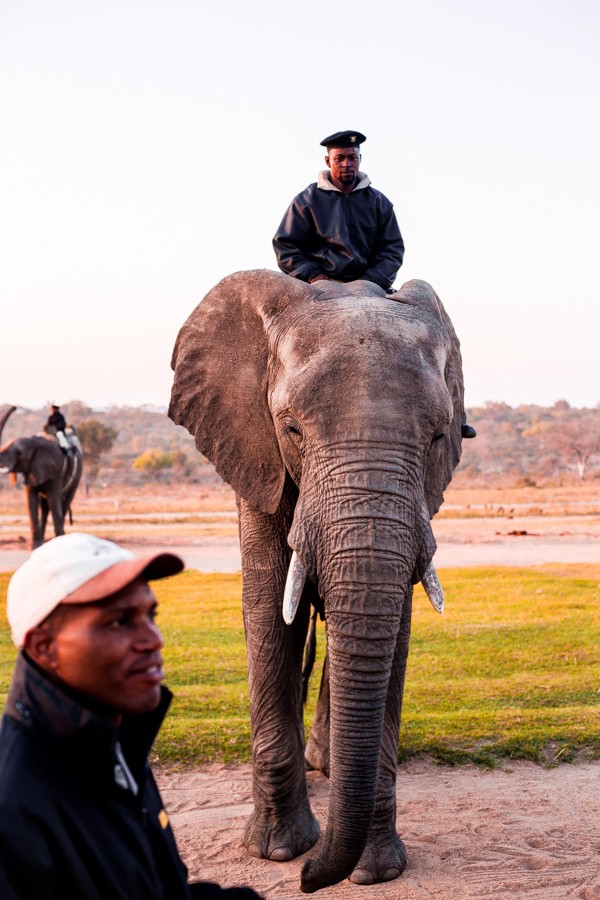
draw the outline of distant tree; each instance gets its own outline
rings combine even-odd
[[[133,468],[139,470],[148,475],[159,477],[160,472],[166,469],[171,468],[172,464],[171,455],[159,449],[153,448],[145,451],[136,458],[133,462]]]
[[[184,451],[178,449],[174,449],[169,451],[164,451],[154,448],[145,451],[136,458],[133,463],[133,467],[155,477],[160,477],[160,474],[168,470],[178,479],[184,479],[189,476],[193,468],[190,459]]]
[[[76,424],[77,434],[82,445],[86,467],[86,478],[88,483],[96,480],[102,456],[111,450],[118,435],[118,431],[96,419],[90,419]]]
[[[191,470],[190,460],[185,452],[179,449],[173,449],[168,452],[168,456],[170,461],[170,467],[172,470],[175,477],[179,480],[184,480],[190,474]]]
[[[597,417],[586,416],[544,424],[546,425],[542,430],[546,446],[556,451],[567,463],[575,459],[579,480],[583,481],[589,464],[592,457],[600,452],[600,422]]]
[[[69,423],[73,424],[77,427],[78,420],[83,420],[90,416],[93,412],[93,410],[83,402],[78,400],[73,400],[65,404],[62,408],[66,418]]]
[[[562,399],[555,402],[552,408],[553,411],[563,414],[568,413],[571,409],[571,407],[567,400]]]

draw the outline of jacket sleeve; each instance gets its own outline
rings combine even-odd
[[[273,239],[273,246],[279,267],[283,272],[306,282],[323,272],[319,265],[306,254],[306,248],[315,232],[315,228],[308,204],[302,202],[302,195],[298,195],[290,205],[283,218]]]
[[[382,209],[380,224],[377,237],[377,243],[374,256],[369,266],[362,277],[377,284],[387,291],[392,286],[398,271],[402,264],[404,253],[404,244],[392,205],[387,199]]]

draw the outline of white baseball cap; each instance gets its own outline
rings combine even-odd
[[[183,560],[174,554],[161,553],[139,558],[113,542],[84,533],[70,533],[55,538],[33,551],[30,557],[14,574],[8,585],[7,600],[7,616],[11,629],[13,641],[19,648],[23,647],[28,631],[40,624],[59,604],[82,604],[102,600],[119,591],[140,577],[147,581],[176,574],[184,568]]]

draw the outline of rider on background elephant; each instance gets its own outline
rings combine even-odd
[[[442,609],[443,597],[432,562],[436,546],[430,524],[461,455],[462,375],[459,341],[437,295],[425,281],[410,281],[392,296],[365,279],[347,284],[322,279],[312,285],[269,271],[253,271],[227,277],[206,296],[180,330],[173,356],[174,377],[169,416],[195,435],[198,448],[236,492],[238,502],[252,735],[254,809],[243,840],[250,854],[282,862],[306,852],[318,839],[319,826],[311,810],[306,789],[302,700],[302,661],[311,604],[325,608],[330,680],[327,735],[318,735],[316,743],[329,742],[330,796],[327,830],[319,858],[304,865],[301,890],[309,893],[347,878],[364,885],[399,877],[406,864],[405,848],[397,833],[395,791],[399,725],[411,619],[412,585],[421,580],[436,609]]]
[[[1,446],[1,438],[4,425],[16,407],[12,406],[0,418],[0,472],[15,474],[20,472],[24,479],[30,526],[30,542],[32,550],[43,544],[48,514],[52,514],[55,535],[64,535],[64,521],[67,513],[71,519],[71,504],[82,475],[82,455],[80,447],[74,446],[67,456],[53,437],[41,435],[19,438]]]
[[[53,404],[50,408],[50,412],[48,418],[44,427],[44,431],[49,434],[55,436],[61,448],[65,453],[69,453],[71,447],[68,441],[65,433],[67,429],[67,424],[64,416],[58,405]]]

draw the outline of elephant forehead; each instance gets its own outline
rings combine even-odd
[[[389,302],[384,306],[380,303],[375,307],[372,300],[346,300],[315,305],[301,315],[295,315],[292,308],[290,318],[276,335],[275,353],[284,364],[303,363],[322,350],[343,349],[356,355],[384,356],[390,353],[424,350],[445,350],[445,335],[439,324],[419,315],[415,308]]]
[[[361,395],[372,401],[401,396],[410,385],[426,394],[435,393],[445,367],[448,352],[442,329],[437,329],[428,322],[419,320],[412,309],[391,312],[340,304],[331,304],[331,308],[318,310],[314,316],[297,317],[283,328],[274,342],[271,355],[270,387],[274,401],[278,403],[314,392],[322,398],[332,393],[339,397],[340,388],[352,387],[355,403]]]

